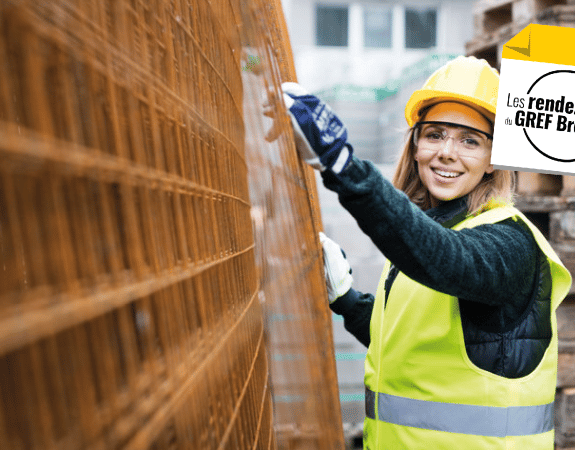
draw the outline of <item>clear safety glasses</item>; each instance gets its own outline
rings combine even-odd
[[[461,156],[477,156],[486,151],[490,150],[493,137],[491,134],[485,132],[471,127],[449,122],[422,121],[415,124],[413,135],[413,141],[415,145],[424,150],[437,151],[444,148],[448,139],[452,138],[454,143],[454,150]]]

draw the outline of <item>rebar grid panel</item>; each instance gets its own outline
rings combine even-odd
[[[250,43],[243,50],[243,71],[245,116],[262,118],[246,121],[246,155],[250,176],[250,192],[252,200],[258,264],[261,270],[261,292],[266,315],[275,411],[275,425],[279,447],[287,449],[343,449],[343,435],[335,364],[330,312],[327,306],[321,251],[318,235],[321,226],[313,171],[297,158],[289,118],[277,108],[275,117],[266,119],[262,105],[282,103],[276,80],[295,81],[295,73],[286,26],[279,1],[266,2],[253,0],[249,16],[244,13],[244,42]],[[254,24],[274,24],[265,29]]]
[[[10,0],[0,3],[0,368],[0,448],[21,449],[226,449],[276,449],[270,379],[269,343],[284,339],[306,359],[285,367],[288,380],[296,372],[298,383],[287,391],[306,398],[309,415],[324,414],[302,428],[295,413],[288,417],[278,412],[275,428],[290,422],[293,436],[283,441],[292,446],[303,429],[316,430],[312,448],[339,448],[338,421],[325,405],[338,399],[319,377],[335,382],[324,337],[330,323],[320,284],[321,260],[314,228],[310,221],[309,178],[302,174],[285,121],[276,144],[262,145],[263,135],[254,134],[262,120],[259,110],[244,114],[245,105],[257,105],[262,96],[255,84],[247,85],[242,56],[253,43],[273,61],[275,49],[268,38],[271,18],[260,3],[217,0],[54,0],[48,1]],[[264,216],[256,250],[251,220],[259,214],[251,202],[278,210],[277,216]],[[274,325],[275,310],[301,316],[302,306],[307,314],[282,330]],[[264,73],[267,91],[278,92],[279,74],[273,62]],[[273,177],[273,192],[255,190],[260,182]],[[274,369],[272,383],[280,388],[282,374]],[[245,17],[259,19],[247,26]]]

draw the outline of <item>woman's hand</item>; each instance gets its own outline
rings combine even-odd
[[[324,268],[329,302],[332,303],[338,298],[342,296],[348,292],[352,285],[353,279],[351,275],[351,269],[343,251],[337,243],[327,237],[324,233],[320,232],[319,235],[323,249],[324,261]]]
[[[297,83],[283,83],[282,87],[285,104],[290,114],[294,130],[297,149],[302,159],[313,167],[322,171],[328,169],[337,174],[345,168],[351,159],[353,149],[347,142],[347,130],[341,121],[333,112],[328,105],[315,96],[310,94]]]

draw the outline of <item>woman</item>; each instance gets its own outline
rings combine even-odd
[[[553,449],[553,409],[557,363],[556,309],[569,290],[572,278],[540,232],[511,204],[513,175],[493,168],[490,158],[499,76],[484,60],[460,56],[435,72],[406,104],[406,119],[411,128],[392,186],[370,163],[355,158],[344,126],[325,104],[315,97],[303,93],[299,85],[284,84],[284,97],[292,118],[298,150],[305,160],[321,170],[325,186],[338,193],[341,204],[353,215],[359,225],[388,259],[375,297],[352,290],[349,268],[337,244],[322,236],[331,309],[344,317],[346,328],[368,347],[365,367],[366,409],[364,440],[365,449]]]

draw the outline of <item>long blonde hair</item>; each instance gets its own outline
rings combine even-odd
[[[495,169],[491,174],[485,174],[480,182],[468,195],[468,214],[474,215],[499,204],[512,204],[515,186],[515,177],[513,172]],[[393,185],[404,192],[417,206],[424,210],[431,208],[431,195],[420,179],[415,158],[416,147],[413,141],[414,128],[408,132],[403,150],[399,159],[393,179]]]

